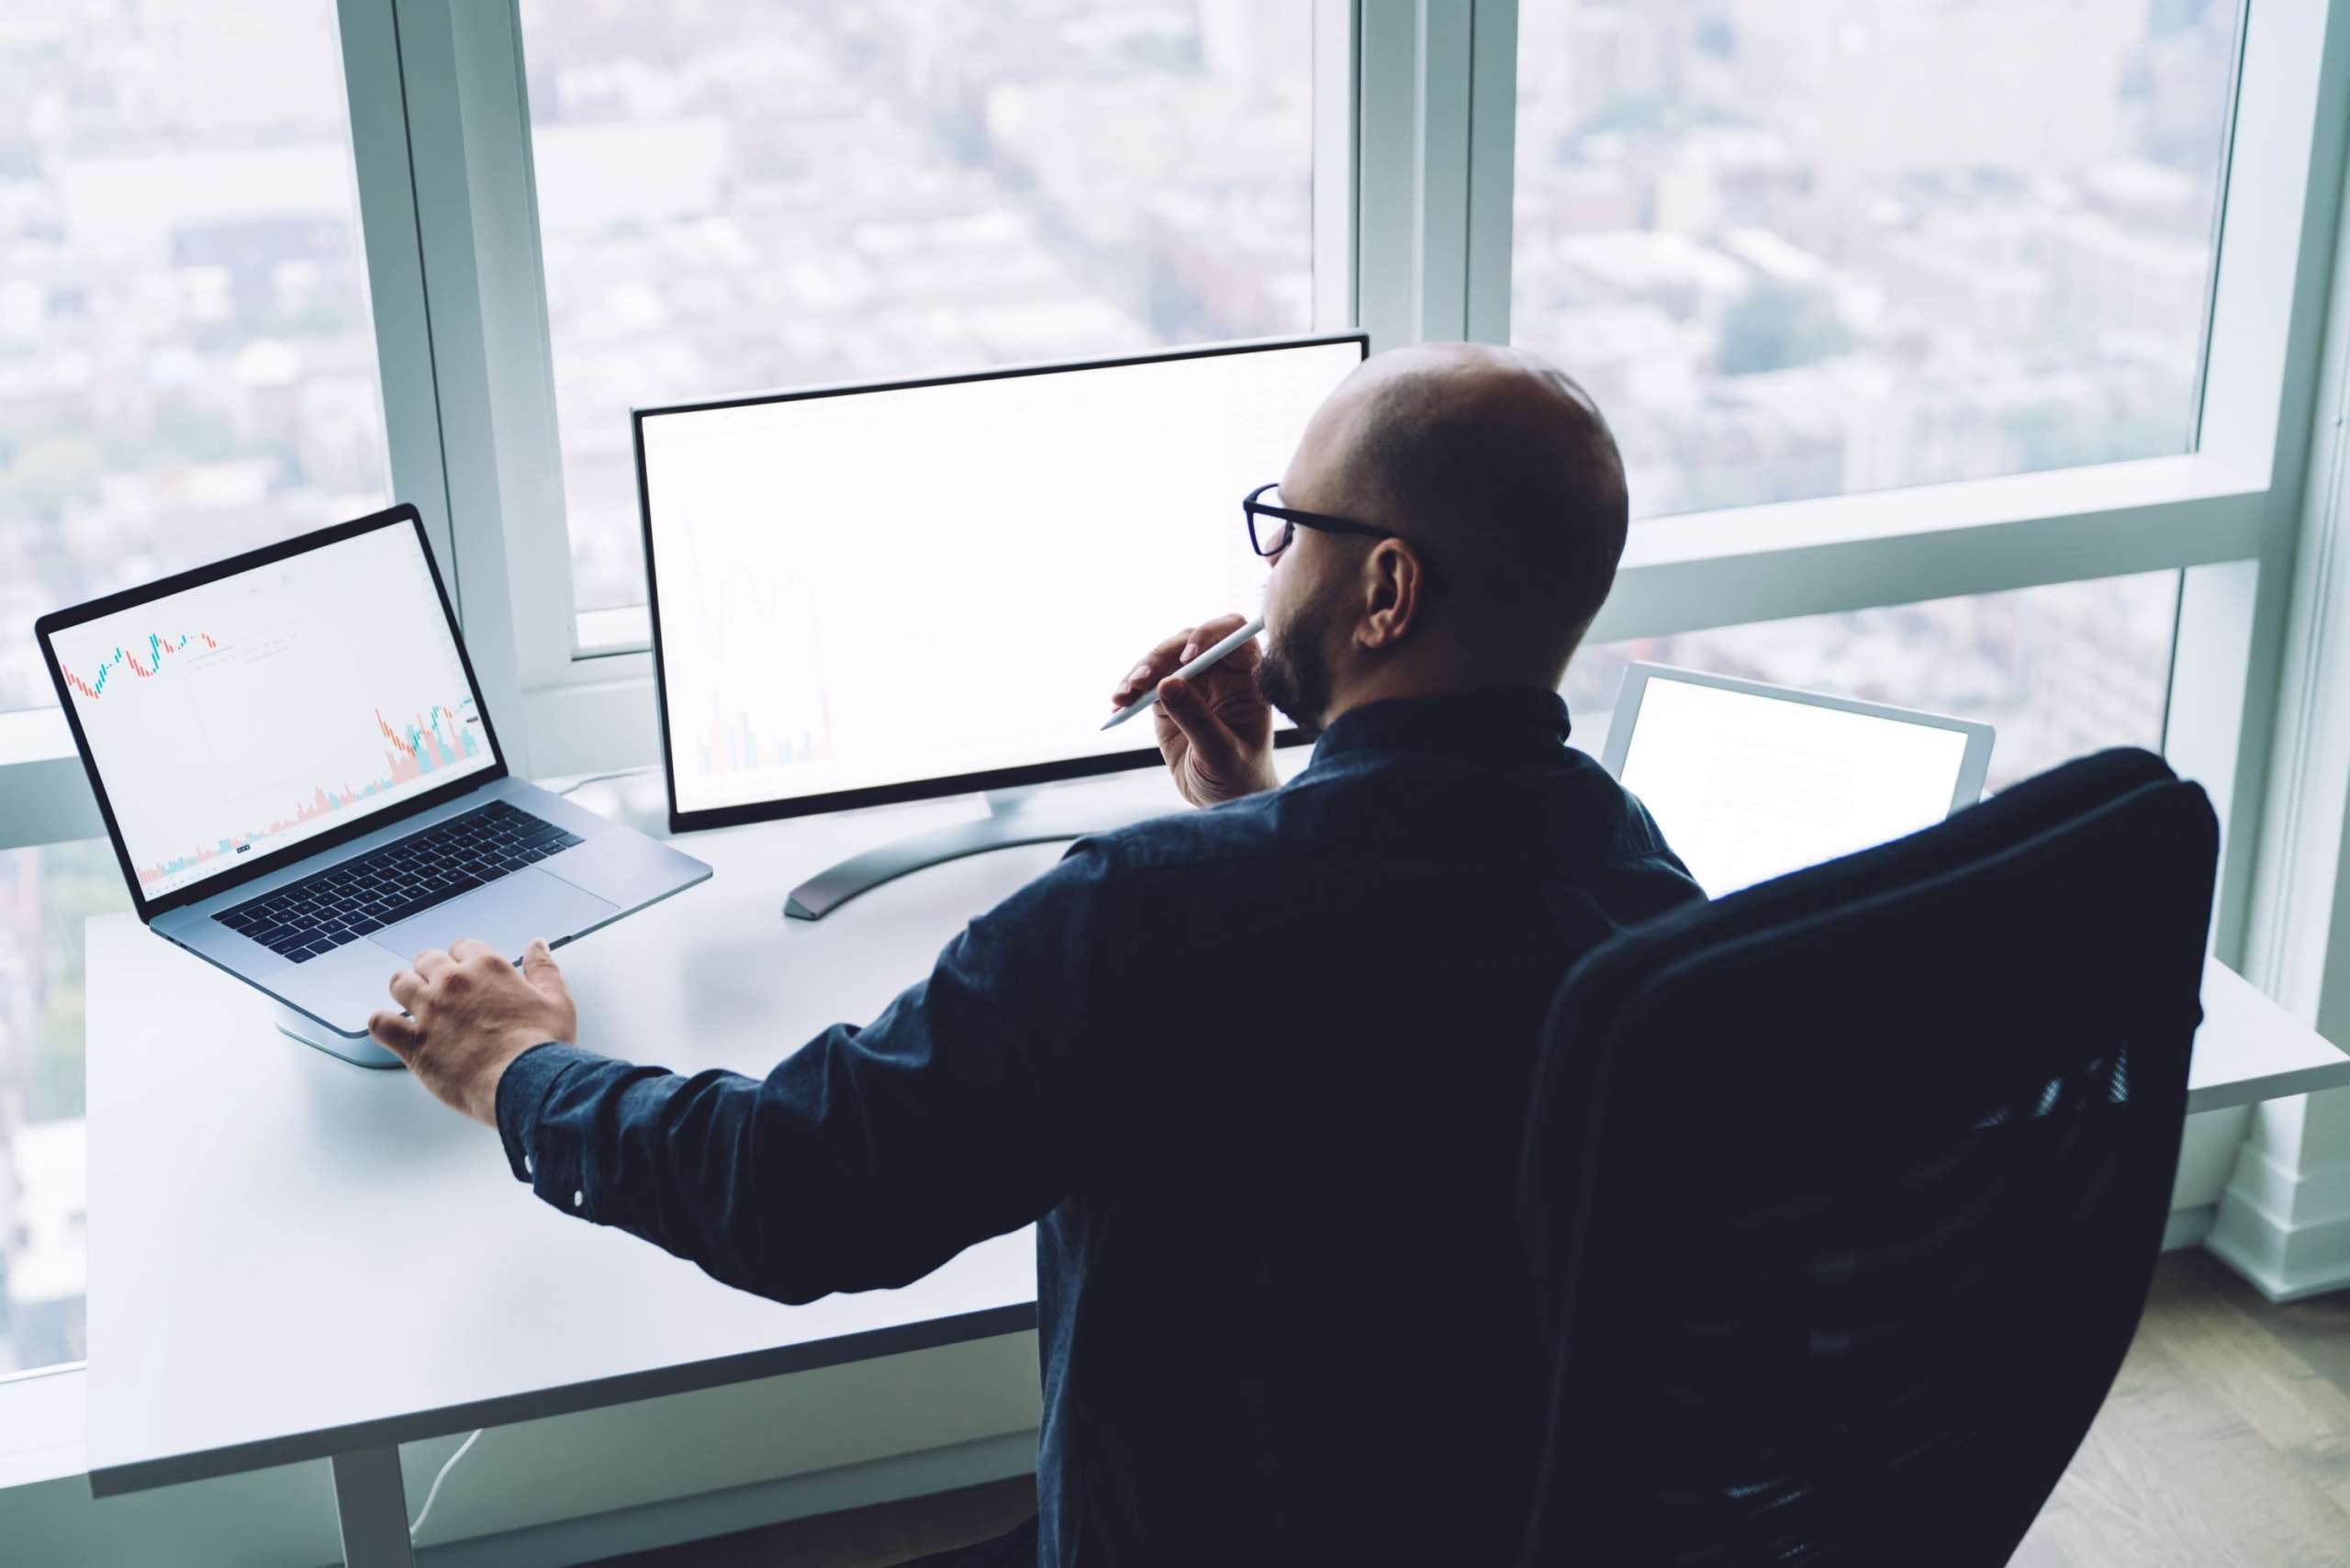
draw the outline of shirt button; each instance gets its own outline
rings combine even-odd
[[[534,1167],[532,1158],[526,1154],[523,1163],[526,1175],[534,1175]]]
[[[584,1191],[576,1190],[573,1198],[573,1204],[575,1208],[584,1207]]]

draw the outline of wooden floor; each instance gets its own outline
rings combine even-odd
[[[2196,1249],[2165,1257],[2139,1336],[2092,1432],[2012,1563],[2017,1568],[2341,1568],[2350,1564],[2350,1293],[2274,1307],[2210,1256]]]
[[[2281,1307],[2270,1305],[2216,1260],[2197,1249],[2164,1258],[2138,1338],[2095,1428],[2010,1568],[2350,1568],[2350,1292]],[[1034,1506],[1024,1479],[800,1521],[608,1562],[609,1568],[878,1568],[1009,1529]]]

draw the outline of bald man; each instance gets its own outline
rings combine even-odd
[[[787,1302],[912,1282],[975,1241],[1036,1221],[1044,1398],[1035,1521],[954,1562],[1058,1564],[1504,1563],[1519,1532],[1533,1468],[1541,1373],[1515,1217],[1521,1118],[1546,1003],[1571,963],[1615,932],[1700,895],[1644,810],[1567,740],[1562,671],[1606,595],[1625,538],[1628,502],[1615,442],[1593,401],[1556,368],[1518,351],[1452,345],[1402,350],[1367,361],[1316,412],[1277,489],[1252,498],[1252,538],[1268,561],[1267,637],[1188,684],[1170,670],[1240,622],[1212,619],[1160,641],[1109,697],[1121,705],[1156,682],[1158,744],[1192,812],[1091,839],[951,942],[933,970],[866,1026],[834,1025],[759,1080],[632,1066],[589,1052],[553,959],[535,946],[519,973],[478,943],[421,956],[373,1027],[434,1093],[500,1131],[513,1174],[565,1215],[630,1230],[732,1284]],[[1272,770],[1270,707],[1321,734],[1310,766],[1283,786]]]

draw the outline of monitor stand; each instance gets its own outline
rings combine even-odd
[[[301,1043],[356,1066],[374,1069],[397,1069],[403,1065],[397,1055],[376,1044],[367,1033],[344,1034],[285,1004],[273,1002],[274,1022],[280,1032]]]
[[[989,814],[978,820],[907,836],[843,860],[793,889],[783,907],[787,918],[815,921],[857,895],[906,873],[963,857],[1017,846],[1074,838],[1114,829],[1164,812],[1165,805],[1067,800],[1069,791],[1032,789],[984,791]]]

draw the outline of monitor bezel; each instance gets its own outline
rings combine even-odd
[[[1609,776],[1621,780],[1647,687],[1655,678],[1759,696],[1960,734],[1966,740],[1945,817],[1981,801],[1997,732],[1992,724],[1901,706],[1829,694],[1647,661],[1638,661],[1628,666],[1609,724],[1602,762]]]
[[[646,418],[788,402],[1346,343],[1356,345],[1359,362],[1369,357],[1368,332],[1354,330],[1220,342],[1110,357],[1028,363],[953,374],[881,381],[838,383],[631,409],[631,426],[647,589],[655,696],[669,832],[683,833],[737,826],[846,810],[1104,776],[1160,763],[1156,745],[1070,759],[1028,764],[688,811],[680,811],[667,701],[667,680],[644,444]],[[1293,726],[1278,727],[1272,744],[1282,748],[1306,744],[1312,737]]]
[[[35,622],[35,633],[119,867],[142,924],[186,905],[198,903],[508,777],[509,767],[486,700],[419,512],[410,503],[400,503],[378,512],[314,531],[45,614]],[[423,557],[490,748],[491,766],[391,804],[152,899],[145,895],[52,642],[54,633],[172,595],[406,522]]]

